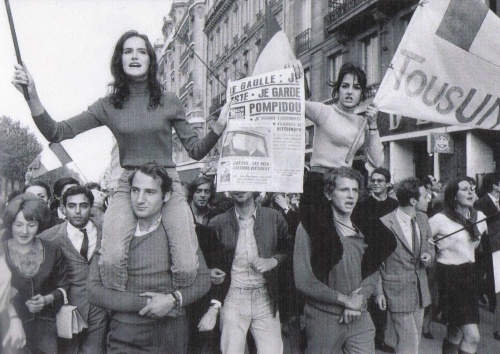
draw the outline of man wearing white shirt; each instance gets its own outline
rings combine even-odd
[[[376,302],[382,310],[387,309],[393,322],[397,338],[396,353],[418,353],[424,313],[424,308],[430,304],[431,300],[425,267],[431,266],[435,252],[433,247],[429,245],[428,240],[431,236],[431,232],[426,213],[428,204],[427,191],[420,181],[414,178],[408,178],[399,183],[396,193],[400,206],[394,211],[380,218],[380,223],[374,228],[378,239],[383,235],[392,235],[397,242],[397,246],[393,253],[386,259],[380,270],[381,277],[376,292]]]
[[[80,334],[76,335],[70,340],[60,339],[60,348],[62,353],[104,353],[107,322],[107,313],[103,309],[89,304],[88,300],[87,283],[90,265],[94,258],[94,254],[99,248],[101,237],[101,221],[89,218],[94,198],[91,191],[82,186],[72,186],[66,190],[61,199],[63,209],[66,216],[66,221],[50,229],[39,235],[42,239],[58,242],[65,257],[67,273],[71,285],[68,295],[68,300],[71,305],[77,306],[78,310],[85,320],[89,327]]]
[[[494,338],[500,341],[500,292],[496,293],[495,288],[495,277],[500,278],[499,274],[494,274],[494,269],[499,269],[500,265],[500,248],[500,208],[499,204],[500,192],[500,174],[496,173],[490,173],[485,176],[483,180],[482,187],[487,193],[481,198],[475,202],[474,208],[484,213],[487,217],[488,235],[481,239],[481,246],[476,257],[480,274],[480,295],[486,294],[488,298],[490,311],[495,311],[495,325],[493,334]]]

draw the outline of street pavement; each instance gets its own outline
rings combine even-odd
[[[494,314],[488,311],[484,308],[480,306],[480,322],[479,326],[481,338],[477,351],[478,354],[500,354],[500,341],[493,339],[494,318]],[[419,350],[419,354],[428,354],[441,353],[442,342],[446,334],[446,327],[440,323],[433,322],[431,325],[431,332],[434,337],[433,341],[422,337]],[[386,342],[394,347],[395,341],[394,331],[389,329],[389,326],[392,324],[388,323],[388,328],[386,335]],[[384,352],[376,350],[376,354],[384,354]]]

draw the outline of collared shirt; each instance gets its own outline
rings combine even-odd
[[[245,219],[235,210],[236,216],[239,226],[238,238],[233,262],[231,272],[231,286],[243,288],[258,288],[263,286],[266,282],[266,280],[262,274],[253,269],[252,265],[255,260],[259,257],[257,244],[254,234],[254,226],[256,218],[256,209],[250,218]]]
[[[497,208],[498,210],[499,208],[499,199],[495,198],[494,196],[489,193],[488,194],[488,195],[493,202],[494,204]]]
[[[156,221],[152,223],[148,229],[149,230],[143,231],[141,231],[139,225],[139,223],[137,223],[136,229],[133,236],[138,237],[145,235],[154,231],[160,226],[161,222],[161,214],[160,216]]]
[[[82,247],[83,239],[83,233],[79,230],[83,228],[77,228],[72,225],[68,221],[67,225],[67,229],[68,237],[72,244],[79,253]],[[85,227],[89,241],[88,254],[88,258],[90,259],[96,247],[97,239],[97,229],[93,222],[89,221]]]
[[[411,221],[412,217],[403,212],[399,207],[396,212],[397,219],[400,225],[406,240],[408,244],[411,251],[413,252],[413,242],[412,233],[413,233]],[[420,245],[420,232],[418,224],[416,222],[417,236],[419,240],[418,244],[419,243]]]

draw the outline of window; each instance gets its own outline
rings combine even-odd
[[[338,52],[329,56],[328,57],[328,78],[330,82],[334,82],[337,80],[338,74],[342,65],[342,52]]]
[[[377,35],[373,35],[366,38],[361,41],[361,61],[366,73],[367,77],[367,84],[369,85],[374,84],[380,82],[380,66],[379,39]]]

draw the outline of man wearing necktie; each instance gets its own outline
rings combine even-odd
[[[380,268],[380,277],[376,292],[376,302],[382,310],[387,309],[394,324],[397,339],[396,348],[396,353],[418,353],[421,332],[424,312],[424,308],[429,305],[431,301],[425,268],[431,266],[435,253],[434,248],[428,243],[431,233],[426,212],[428,204],[427,191],[421,182],[415,178],[408,178],[399,183],[396,193],[400,206],[394,211],[380,218],[375,228],[377,237],[391,235],[397,242],[397,247]]]
[[[94,255],[100,246],[102,221],[89,218],[94,198],[92,192],[83,186],[72,186],[62,195],[62,204],[66,217],[66,221],[42,233],[38,237],[59,243],[66,260],[67,275],[70,281],[71,287],[67,295],[69,304],[77,306],[78,310],[87,323],[89,328],[70,339],[60,339],[60,350],[64,353],[101,353],[105,351],[105,345],[107,321],[107,313],[102,308],[91,305],[88,301],[87,285],[90,263],[94,261]]]
[[[487,237],[482,237],[480,247],[478,247],[476,257],[480,274],[480,299],[486,294],[488,299],[490,311],[494,311],[495,315],[494,338],[500,341],[500,292],[496,293],[495,288],[495,279],[500,277],[497,273],[496,278],[493,269],[500,269],[500,208],[499,204],[500,192],[500,173],[490,173],[485,176],[482,183],[482,187],[487,193],[474,204],[475,209],[482,212],[488,217],[487,221],[488,231]]]

